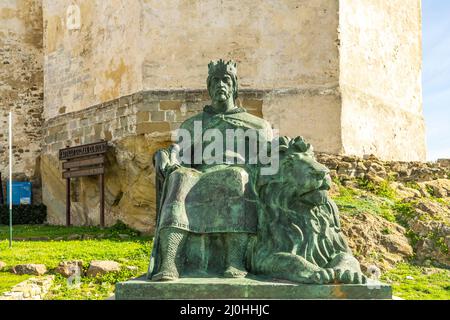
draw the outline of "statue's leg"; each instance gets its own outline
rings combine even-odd
[[[235,278],[245,277],[248,273],[245,267],[245,255],[249,238],[248,234],[244,233],[230,233],[225,235],[226,259],[226,269],[224,273],[224,277]]]
[[[208,266],[208,261],[209,255],[208,257],[207,247],[208,235],[203,233],[200,237],[200,269],[199,271],[200,275],[206,275],[209,273],[207,272]]]
[[[152,277],[152,280],[157,281],[166,281],[178,279],[179,275],[176,263],[177,257],[179,253],[182,248],[187,236],[187,232],[186,231],[174,228],[165,228],[160,231],[160,250],[161,264],[159,270],[159,272]]]

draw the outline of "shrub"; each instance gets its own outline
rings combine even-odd
[[[396,191],[389,185],[389,181],[385,180],[386,181],[382,181],[376,188],[375,193],[380,196],[390,199],[396,199]]]
[[[122,221],[118,219],[114,225],[110,227],[110,230],[113,235],[124,234],[126,234],[132,236],[139,236],[140,234],[140,232],[130,227]]]
[[[417,201],[412,201],[410,202],[399,202],[395,204],[393,209],[397,212],[397,221],[402,225],[406,227],[408,226],[408,221],[415,217],[416,215],[415,206],[417,203]]]
[[[378,183],[376,183],[365,178],[357,178],[356,180],[358,187],[362,189],[373,193],[376,195],[390,199],[395,200],[396,200],[397,195],[395,190],[389,184],[390,180],[385,180]]]
[[[374,192],[376,191],[376,184],[373,182],[365,178],[357,178],[356,181],[359,188],[367,191]]]
[[[13,206],[12,217],[12,223],[16,225],[19,224],[43,224],[47,217],[47,209],[45,205],[41,204],[39,205],[25,205]],[[0,224],[9,224],[9,206],[0,206]]]

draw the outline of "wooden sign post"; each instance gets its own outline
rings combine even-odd
[[[101,141],[101,142],[66,148],[59,150],[59,160],[64,161],[62,165],[63,169],[62,178],[66,180],[66,225],[70,227],[71,221],[71,217],[70,208],[71,204],[70,191],[70,179],[73,178],[97,175],[99,176],[100,197],[100,226],[104,227],[105,223],[104,210],[104,184],[105,162],[105,154],[107,150],[107,141]]]

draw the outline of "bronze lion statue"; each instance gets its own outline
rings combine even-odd
[[[279,139],[279,169],[276,175],[259,176],[257,188],[261,206],[258,216],[258,231],[248,251],[247,262],[251,273],[302,283],[351,283],[355,284],[366,283],[367,278],[362,274],[359,263],[351,253],[340,227],[339,214],[336,204],[328,196],[331,180],[328,169],[315,160],[311,145],[305,142],[301,136],[294,139],[283,137]]]

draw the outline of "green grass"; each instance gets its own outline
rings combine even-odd
[[[82,260],[86,270],[91,260],[111,260],[119,262],[124,266],[138,266],[137,272],[124,269],[117,273],[113,273],[97,278],[82,277],[80,286],[76,288],[68,286],[66,279],[59,275],[56,276],[55,283],[47,298],[52,299],[104,299],[112,294],[115,282],[126,280],[146,272],[152,245],[151,237],[134,236],[126,239],[121,239],[118,234],[133,232],[120,225],[112,228],[101,229],[93,227],[72,227],[68,228],[55,226],[14,226],[15,236],[20,237],[34,237],[45,236],[52,239],[73,234],[92,234],[101,233],[106,234],[109,238],[101,239],[83,240],[13,241],[13,248],[9,248],[7,227],[0,227],[0,261],[6,262],[7,266],[0,274],[0,290],[6,291],[16,284],[30,276],[17,276],[5,270],[17,264],[32,263],[45,264],[50,273],[54,273],[53,269],[62,261],[73,260]]]
[[[96,235],[105,234],[105,231],[97,227],[70,227],[70,228],[59,226],[32,225],[31,225],[13,225],[13,237],[27,238],[30,237],[49,237],[51,238],[66,237],[73,234],[86,235]],[[0,225],[0,239],[7,239],[9,236],[9,227],[5,225]]]
[[[13,225],[13,238],[49,237],[51,239],[70,236],[75,234],[80,235],[87,235],[96,236],[103,235],[106,237],[116,237],[120,234],[126,234],[132,236],[138,236],[139,232],[128,227],[119,220],[115,225],[109,228],[102,228],[93,226],[85,227],[79,227],[73,226],[69,227],[61,226],[39,225]],[[8,239],[9,235],[9,226],[5,225],[0,225],[0,239]]]
[[[393,200],[397,200],[397,196],[396,192],[389,184],[390,180],[385,180],[379,183],[375,183],[372,181],[366,179],[358,178],[357,177],[356,182],[359,188],[370,192],[381,197],[387,198]]]
[[[103,276],[98,276],[94,278],[86,277],[81,277],[79,284],[74,282],[70,284],[67,279],[60,275],[56,275],[54,284],[45,298],[47,300],[90,300],[105,299],[109,297],[114,293],[115,283],[133,278],[144,273],[144,271],[141,267],[139,271],[131,271],[122,269],[120,272],[107,274]]]
[[[405,263],[402,263],[397,265],[395,269],[389,271],[381,276],[381,280],[384,281],[390,282],[393,288],[393,295],[394,295],[407,300],[450,300],[450,270],[435,268],[424,268]],[[431,270],[432,274],[425,274],[425,270]],[[407,279],[407,276],[410,276],[414,279]]]
[[[356,189],[339,186],[339,195],[333,197],[333,199],[336,203],[341,211],[346,214],[355,215],[365,212],[381,216],[387,220],[392,222],[396,221],[395,213],[393,209],[395,202],[389,198],[386,198],[374,195],[368,192]]]
[[[92,260],[97,260],[132,261],[133,265],[146,263],[150,253],[150,239],[145,240],[141,239],[132,240],[106,239],[98,239],[94,240],[54,241],[26,241],[14,242],[12,250],[8,248],[8,241],[4,240],[0,242],[0,260],[5,262],[9,267],[16,264],[35,263],[45,264],[50,269],[56,268],[59,262],[65,260],[81,260],[87,264]]]

